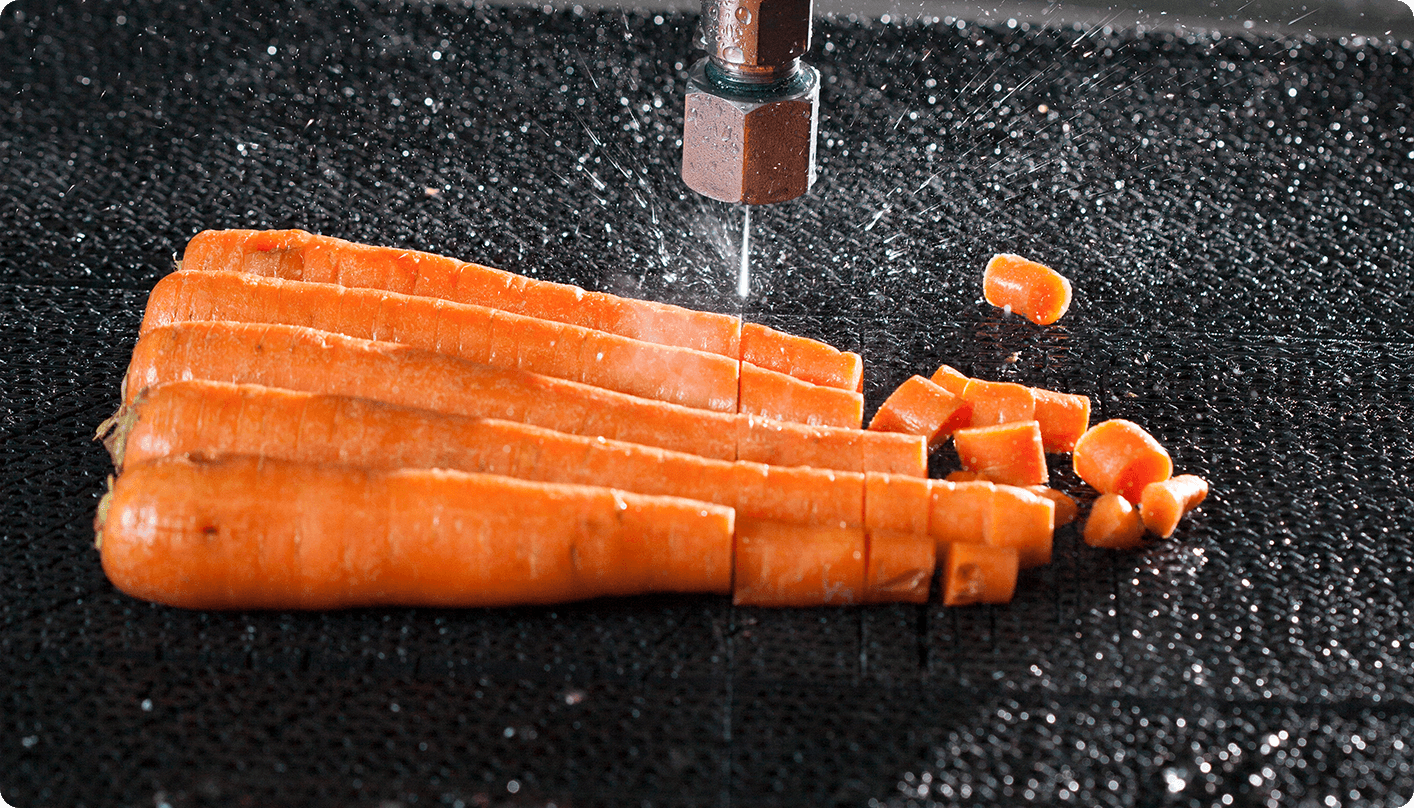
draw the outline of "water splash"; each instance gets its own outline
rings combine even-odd
[[[745,205],[741,245],[740,261],[737,290],[739,297],[746,298],[749,294],[750,289],[749,270],[749,249],[751,214],[751,205]]]

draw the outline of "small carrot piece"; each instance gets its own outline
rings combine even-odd
[[[994,482],[1020,486],[1044,484],[1049,478],[1039,428],[1035,420],[956,430],[954,434],[955,446],[963,469],[978,472]]]
[[[863,431],[789,425],[743,416],[692,409],[515,370],[501,370],[405,346],[357,339],[293,326],[198,322],[154,328],[138,340],[124,385],[126,403],[142,388],[162,382],[191,378],[265,385],[316,393],[353,396],[462,415],[500,418],[588,436],[598,436],[726,460],[736,459],[740,443],[757,454],[770,455],[777,465],[845,465],[847,470],[864,470],[856,464],[878,460],[858,446]],[[858,448],[858,453],[829,451],[832,445]],[[924,460],[917,460],[915,474],[925,474]],[[742,431],[752,440],[738,441]],[[921,440],[913,450],[922,455]]]
[[[996,485],[988,481],[958,482],[935,481],[930,486],[930,506],[929,531],[934,537],[941,553],[944,546],[956,543],[975,544],[986,543],[988,528],[992,515],[992,507],[996,497]]]
[[[863,395],[857,392],[813,384],[786,374],[760,368],[748,363],[741,363],[739,412],[775,419],[809,424],[857,429],[861,426],[863,414]]]
[[[1146,431],[1135,423],[1121,419],[1113,419],[1101,423],[1085,432],[1075,445],[1072,456],[1073,467],[1078,476],[1102,494],[1119,494],[1134,504],[1140,501],[1144,487],[1151,483],[1169,479],[1172,473],[1172,463],[1168,452]]]
[[[944,364],[929,379],[954,395],[961,397],[970,378],[950,366]]]
[[[1034,420],[1036,403],[1032,388],[1013,383],[969,379],[960,398],[970,407],[971,417],[969,427],[980,427]]]
[[[1203,502],[1208,493],[1208,483],[1200,477],[1185,474],[1176,476],[1164,481],[1149,484],[1143,490],[1140,502],[1140,512],[1144,525],[1151,532],[1165,539],[1173,535],[1180,518]]]
[[[806,425],[741,414],[737,419],[737,459],[777,466],[812,466],[850,471],[872,471],[921,477],[927,477],[927,460],[926,443],[921,436]]]
[[[866,534],[859,528],[832,528],[795,525],[742,519],[736,525],[735,568],[732,591],[734,605],[775,607],[794,606],[848,605],[864,602]]]
[[[841,351],[825,343],[778,331],[759,324],[742,323],[740,337],[742,361],[761,367],[787,373],[797,378],[814,384],[858,392],[863,390],[863,360],[857,353]]]
[[[1059,527],[1072,523],[1078,514],[1078,505],[1074,499],[1062,492],[1044,485],[1026,486],[1026,490],[1048,499],[1054,503],[1055,514],[1054,527]]]
[[[975,471],[963,470],[955,470],[945,476],[944,480],[948,482],[973,482],[978,481],[991,482],[985,475]]]
[[[1019,566],[1024,569],[1048,564],[1052,557],[1056,507],[1051,499],[1036,494],[1025,488],[997,484],[985,533],[985,544],[995,547],[1006,547],[1016,550]]]
[[[1009,310],[1039,325],[1050,325],[1065,314],[1071,302],[1072,290],[1070,281],[1048,267],[1016,255],[997,254],[988,263],[984,271],[983,282],[984,297],[992,305]]]
[[[1016,551],[1010,548],[958,543],[947,545],[942,575],[944,605],[951,606],[1008,603],[1013,598],[1019,570]]]
[[[1034,415],[1040,427],[1044,450],[1048,453],[1072,452],[1075,444],[1088,428],[1091,409],[1090,399],[1083,395],[1062,393],[1041,388],[1031,388],[1035,402]]]
[[[1098,497],[1092,505],[1083,530],[1083,538],[1088,545],[1099,548],[1118,549],[1132,549],[1141,546],[1145,528],[1140,513],[1128,499],[1117,494],[1107,493]]]
[[[667,591],[724,593],[730,590],[734,517],[730,508],[670,497],[645,497],[596,487],[549,485],[493,476],[431,470],[366,471],[354,468],[239,457],[197,459],[180,456],[127,468],[106,498],[95,526],[105,574],[122,592],[146,600],[192,609],[324,609],[382,605],[457,607],[553,603],[603,596]]]
[[[866,571],[863,602],[870,603],[903,602],[927,603],[936,561],[936,543],[927,533],[883,530],[870,530],[867,534],[868,541]]]
[[[865,476],[864,513],[864,526],[871,531],[883,531],[927,534],[929,530],[929,516],[931,504],[931,483],[925,479],[903,475],[868,472]]]
[[[969,424],[970,411],[963,401],[928,379],[915,375],[899,386],[877,410],[868,427],[870,431],[923,435],[931,449],[941,444],[958,428]]]

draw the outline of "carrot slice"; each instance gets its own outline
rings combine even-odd
[[[860,393],[813,384],[786,374],[760,368],[748,363],[740,363],[740,399],[739,412],[771,418],[810,424],[858,429],[861,425],[863,413],[863,397]]]
[[[1193,475],[1178,475],[1167,480],[1149,484],[1143,490],[1140,502],[1140,513],[1145,527],[1156,535],[1166,538],[1172,536],[1181,517],[1203,502],[1208,492],[1208,483],[1201,478]]]
[[[819,385],[858,392],[862,391],[863,379],[862,359],[857,353],[840,351],[828,344],[778,331],[759,324],[742,323],[740,337],[742,361],[761,367],[787,373],[799,379]]]
[[[1072,452],[1076,442],[1088,428],[1091,409],[1090,399],[1083,395],[1062,393],[1040,388],[1032,388],[1035,402],[1034,415],[1040,427],[1045,453]]]
[[[943,569],[943,601],[948,607],[983,603],[998,604],[1010,602],[1014,594],[1018,573],[1017,552],[1010,548],[958,543],[947,545]]]
[[[1017,551],[1020,568],[1031,568],[1049,563],[1052,557],[1055,516],[1055,507],[1052,501],[1027,489],[1008,485],[997,485],[995,491],[985,533],[985,544],[995,547],[1008,547]]]
[[[878,432],[893,432],[923,436],[931,449],[942,444],[958,428],[969,424],[970,411],[962,400],[928,379],[915,375],[899,386],[880,407],[871,420],[868,430]]]
[[[949,392],[956,396],[961,397],[970,378],[948,365],[944,364],[932,375],[930,380],[942,387]]]
[[[1049,478],[1038,424],[1033,420],[957,430],[953,436],[962,468],[980,473],[988,479],[999,483],[1022,486],[1043,484]]]
[[[1005,308],[1039,325],[1050,325],[1065,314],[1071,302],[1072,288],[1069,280],[1042,264],[1012,254],[997,254],[989,262],[984,270],[983,287],[985,299],[994,306]]]
[[[910,476],[869,472],[865,474],[864,523],[869,530],[927,534],[931,499],[931,487],[928,480]]]
[[[861,529],[826,528],[741,519],[737,524],[735,551],[735,570],[732,591],[735,605],[776,607],[791,606],[849,605],[862,602],[865,582],[865,532]]]
[[[1070,524],[1078,516],[1078,505],[1074,499],[1062,492],[1047,486],[1037,485],[1026,487],[1026,490],[1053,501],[1055,512],[1054,526],[1058,527]]]
[[[985,475],[975,471],[963,470],[955,470],[945,476],[944,480],[948,482],[971,482],[980,481],[991,482]]]
[[[936,542],[925,533],[883,530],[871,530],[867,532],[868,544],[865,585],[863,603],[904,602],[927,603],[932,578],[936,564]]]
[[[1113,419],[1101,423],[1085,432],[1075,445],[1072,457],[1074,471],[1083,479],[1102,494],[1116,493],[1135,504],[1140,501],[1144,487],[1151,483],[1170,479],[1172,464],[1169,454],[1149,433],[1135,423],[1121,419]]]
[[[945,545],[956,543],[979,544],[986,543],[988,526],[992,516],[992,507],[996,497],[996,486],[989,481],[957,482],[935,481],[930,486],[930,499],[929,532],[935,539],[940,552]]]
[[[353,468],[238,457],[209,459],[167,458],[127,469],[104,500],[95,526],[105,574],[122,592],[146,600],[193,609],[324,609],[380,605],[457,607],[552,603],[604,596],[667,591],[724,593],[730,590],[733,513],[729,508],[676,498],[639,496],[596,487],[549,485],[493,476],[426,470],[374,472]]]
[[[1083,538],[1088,545],[1099,548],[1118,549],[1132,549],[1141,545],[1145,528],[1139,511],[1125,498],[1117,494],[1103,494],[1093,503],[1083,530]]]
[[[920,436],[798,424],[740,414],[736,426],[737,459],[777,466],[811,466],[852,471],[873,471],[922,477],[927,475],[926,442]]]
[[[1001,382],[988,382],[971,378],[963,389],[962,398],[971,408],[970,427],[979,427],[1034,420],[1036,403],[1032,388],[1013,383]]]

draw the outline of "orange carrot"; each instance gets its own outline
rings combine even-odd
[[[1035,420],[1035,397],[1031,388],[1019,384],[1002,382],[989,382],[970,378],[965,386],[961,398],[970,406],[971,416],[969,427],[980,427],[1024,421]]]
[[[1051,557],[1055,514],[1054,502],[1022,488],[981,481],[967,482],[934,481],[930,487],[931,502],[929,528],[941,552],[944,545],[963,544],[982,544],[1013,549],[1018,552],[1021,566],[1030,567],[1048,563]]]
[[[848,605],[862,602],[865,588],[865,531],[857,528],[827,528],[748,520],[737,522],[733,591],[733,604],[745,606],[797,606]]]
[[[1039,427],[1035,420],[956,430],[954,434],[955,444],[962,467],[966,470],[979,472],[988,479],[999,483],[1022,486],[1043,484],[1049,478],[1043,450]]]
[[[515,368],[690,407],[727,412],[738,411],[739,363],[719,355],[640,341],[575,326],[432,298],[326,284],[284,280],[243,273],[180,271],[161,279],[150,294],[141,332],[178,322],[218,320],[303,326],[365,339],[399,343],[500,368]],[[801,421],[809,414],[772,401],[775,417]],[[788,376],[769,374],[802,384]]]
[[[979,472],[966,470],[955,470],[945,476],[944,480],[948,482],[974,482],[978,481],[987,482],[992,482],[985,475]]]
[[[988,262],[983,277],[984,298],[992,305],[1006,309],[1040,325],[1052,324],[1065,314],[1071,302],[1072,290],[1069,280],[1048,267],[1016,255],[997,254]]]
[[[1035,403],[1034,414],[1040,428],[1045,453],[1072,452],[1076,442],[1089,426],[1091,403],[1088,396],[1062,393],[1040,388],[1032,388]]]
[[[1131,549],[1141,545],[1144,532],[1144,525],[1139,511],[1125,498],[1117,494],[1107,493],[1098,497],[1092,505],[1083,530],[1084,541],[1092,547],[1115,549]]]
[[[957,428],[967,425],[971,412],[963,401],[928,379],[915,375],[899,386],[878,409],[867,428],[871,431],[922,435],[927,441],[929,449],[941,445]]]
[[[761,367],[783,372],[814,384],[857,392],[862,391],[863,381],[862,359],[857,353],[842,352],[827,344],[774,330],[760,324],[742,323],[740,338],[742,361]]]
[[[1203,502],[1208,492],[1208,483],[1195,475],[1178,475],[1167,480],[1149,484],[1143,490],[1140,503],[1140,513],[1145,527],[1156,535],[1166,538],[1172,536],[1181,517]]]
[[[348,467],[231,457],[206,460],[173,457],[127,469],[104,500],[95,526],[104,570],[116,587],[134,597],[180,607],[204,609],[321,609],[382,605],[458,607],[550,603],[604,596],[666,591],[724,593],[730,589],[733,515],[729,508],[687,500],[626,494],[603,488],[532,483],[495,476],[424,470],[373,472]]]
[[[921,436],[805,425],[743,415],[738,417],[736,442],[738,459],[778,466],[802,465],[853,471],[875,471],[921,477],[927,476],[926,442]]]
[[[124,385],[126,402],[142,388],[161,382],[190,378],[259,384],[318,393],[354,396],[462,415],[500,418],[582,435],[599,436],[727,460],[738,457],[738,431],[753,433],[752,451],[770,455],[781,466],[829,460],[847,467],[870,457],[845,453],[831,456],[816,445],[797,442],[803,432],[786,428],[760,428],[762,421],[743,416],[692,409],[520,371],[500,370],[405,346],[362,340],[298,327],[201,321],[154,328],[138,340]],[[803,428],[806,434],[830,434],[825,427]]]
[[[106,442],[118,466],[143,463],[155,458],[189,453],[250,455],[305,462],[347,464],[370,468],[438,468],[503,475],[539,482],[596,485],[644,494],[677,496],[731,506],[743,517],[797,523],[861,527],[864,523],[864,475],[803,467],[770,467],[753,463],[723,461],[611,440],[570,435],[520,423],[436,413],[364,399],[306,393],[260,386],[193,380],[151,386],[120,413]],[[926,493],[919,508],[926,520]],[[926,480],[905,478],[925,488]]]
[[[925,533],[883,530],[870,530],[867,535],[868,541],[865,584],[863,602],[868,603],[902,602],[927,603],[932,578],[936,564],[936,542]]]
[[[1026,486],[1026,490],[1052,501],[1054,505],[1054,526],[1058,527],[1070,524],[1078,516],[1078,505],[1075,500],[1061,491],[1042,485]]]
[[[740,363],[740,412],[776,419],[810,424],[858,429],[861,425],[863,413],[863,397],[860,393],[808,383],[792,376],[760,368],[748,363]]]
[[[958,543],[947,545],[942,575],[944,605],[957,606],[982,603],[997,604],[1010,602],[1014,594],[1018,572],[1017,552],[1010,548]]]
[[[956,543],[979,544],[986,542],[997,486],[988,481],[958,482],[935,481],[930,486],[930,504],[929,533],[934,536],[940,553],[945,545]]]
[[[577,287],[531,279],[508,272],[429,253],[357,244],[296,230],[274,231],[225,230],[201,232],[188,243],[181,268],[201,271],[230,270],[283,278],[383,290],[493,307],[518,314],[575,325],[650,342],[695,349],[740,360],[742,355],[741,325],[738,318],[584,290]],[[793,365],[800,364],[807,380],[836,378],[845,389],[857,392],[857,380],[850,375],[859,357],[840,353],[827,346],[762,328],[752,336],[753,355],[767,363],[766,369],[791,374]],[[799,348],[809,345],[810,350],[797,361]],[[833,355],[839,370],[827,370]]]
[[[870,530],[927,534],[929,530],[929,516],[931,504],[931,485],[928,480],[910,476],[869,472],[865,474],[864,525]]]
[[[1072,457],[1074,470],[1082,479],[1103,494],[1116,493],[1133,503],[1139,503],[1145,485],[1169,479],[1172,472],[1172,462],[1166,450],[1150,434],[1133,422],[1120,419],[1113,419],[1101,423],[1085,432],[1075,445]]]
[[[954,395],[961,397],[970,378],[944,363],[929,379]]]

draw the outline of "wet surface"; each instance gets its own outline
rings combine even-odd
[[[626,805],[1403,805],[1414,793],[1411,461],[1414,456],[1414,299],[1410,260],[1414,55],[1407,44],[927,23],[817,23],[812,59],[823,74],[819,183],[806,199],[753,212],[751,295],[739,297],[741,211],[694,196],[676,178],[682,95],[695,17],[406,5],[257,4],[238,13],[176,2],[144,9],[79,4],[41,12],[23,1],[0,16],[0,456],[0,794],[14,806],[207,805]],[[157,608],[115,594],[99,569],[89,522],[109,467],[91,429],[112,410],[146,293],[191,234],[208,227],[289,227],[446,253],[601,290],[735,313],[863,353],[869,411],[901,380],[947,362],[969,373],[1089,393],[1100,416],[1143,422],[1172,450],[1178,468],[1208,477],[1214,494],[1173,538],[1134,553],[1095,552],[1062,528],[1053,565],[1025,574],[1015,603],[1002,608],[734,609],[722,598],[653,598],[505,611],[368,610],[331,614],[200,614]],[[1077,301],[1060,325],[1041,330],[980,303],[979,270],[992,251],[1027,252],[1073,278]]]

